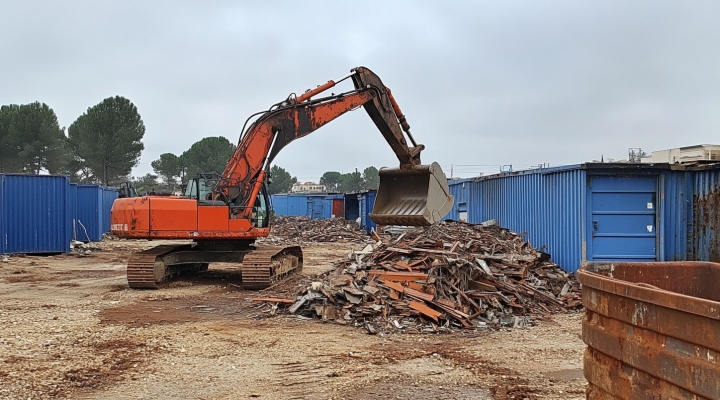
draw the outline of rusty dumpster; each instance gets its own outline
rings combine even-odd
[[[584,358],[584,374],[588,382],[587,399],[720,399],[720,264],[705,262],[680,262],[630,263],[618,262],[614,263],[589,263],[579,271],[578,278],[582,286],[582,297],[586,312],[583,322],[582,335],[587,347]]]

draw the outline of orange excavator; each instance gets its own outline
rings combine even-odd
[[[179,274],[204,272],[212,262],[240,263],[243,287],[250,289],[262,289],[287,276],[301,270],[304,257],[299,246],[281,247],[257,245],[255,239],[269,235],[269,201],[266,189],[270,164],[280,150],[294,140],[305,136],[347,112],[363,106],[400,161],[400,168],[383,168],[379,171],[380,182],[371,219],[379,225],[426,226],[438,221],[450,211],[453,202],[444,173],[438,164],[422,165],[419,156],[424,147],[415,142],[407,122],[391,92],[373,72],[362,66],[336,81],[330,81],[299,96],[292,94],[285,100],[274,105],[267,111],[255,114],[249,118],[258,117],[242,133],[237,147],[220,176],[200,175],[188,182],[183,196],[129,196],[115,200],[111,213],[111,232],[120,238],[193,240],[188,244],[159,246],[131,255],[127,265],[127,277],[130,288],[153,288]],[[354,90],[319,98],[313,98],[348,78],[352,79]],[[406,134],[412,145],[407,145]]]

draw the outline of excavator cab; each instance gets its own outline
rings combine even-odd
[[[452,208],[454,198],[450,194],[447,179],[439,164],[435,162],[429,165],[419,165],[396,168],[383,168],[379,170],[380,183],[372,213],[368,216],[378,225],[427,226],[440,221]]]

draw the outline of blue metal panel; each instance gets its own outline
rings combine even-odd
[[[102,209],[103,211],[103,189],[98,185],[90,185],[82,184],[77,186],[77,208],[75,221],[76,225],[75,229],[77,233],[77,240],[84,241],[98,241],[102,240],[103,232]]]
[[[4,253],[50,253],[69,252],[70,238],[68,207],[69,178],[65,176],[33,175],[21,175],[9,174],[4,176],[2,183],[3,198],[0,207],[3,223],[2,236],[0,240],[4,242]]]
[[[6,235],[5,232],[3,199],[4,195],[4,181],[5,175],[0,173],[0,254],[5,254],[5,239]]]
[[[275,214],[279,216],[311,216],[308,205],[308,196],[304,194],[277,194],[275,195],[271,195],[271,200]]]
[[[321,197],[315,196],[307,196],[308,211],[311,219],[320,219],[324,218],[324,212],[323,212],[325,204],[325,199]]]
[[[70,239],[77,240],[76,224],[77,210],[77,184],[71,183],[68,189],[68,204],[68,228],[70,232]]]
[[[656,212],[658,206],[657,195],[657,176],[633,175],[620,176],[613,175],[609,176],[591,176],[588,183],[587,200],[588,217],[587,226],[587,261],[654,261],[658,260],[657,241],[658,226]]]
[[[114,202],[118,197],[118,193],[115,189],[106,187],[102,187],[102,207],[101,211],[102,233],[109,233],[111,224],[111,212],[112,206]]]
[[[376,191],[372,190],[371,191],[363,192],[358,194],[359,211],[360,223],[361,227],[369,233],[374,229],[376,229],[376,225],[369,216],[372,211],[374,204],[376,196]]]
[[[464,205],[467,209],[468,222],[477,223],[492,219],[497,220],[500,225],[519,233],[526,233],[526,237],[532,245],[550,253],[553,261],[569,272],[574,272],[582,266],[583,254],[585,207],[586,172],[578,166],[573,166],[539,169],[509,174],[489,176],[476,179],[451,182],[450,191],[456,198],[456,203],[448,218],[457,219]]]
[[[359,199],[357,194],[348,194],[344,196],[344,211],[345,219],[349,221],[353,221],[357,220],[360,216],[360,212]]]
[[[450,194],[454,196],[454,206],[445,218],[451,220],[461,220],[468,221],[470,191],[472,180],[470,179],[466,179],[462,180],[449,181],[449,186]],[[462,214],[465,218],[460,218]]]
[[[578,169],[560,169],[556,172],[542,175],[543,192],[540,197],[541,209],[541,217],[535,233],[530,238],[536,246],[543,247],[552,256],[552,260],[568,272],[576,272],[581,266],[584,259],[584,246],[585,240],[584,233],[586,186],[586,171]]]
[[[687,261],[688,251],[692,244],[689,245],[690,235],[692,228],[692,173],[683,171],[667,171],[662,174],[660,182],[659,224],[660,246],[659,251],[661,261]]]

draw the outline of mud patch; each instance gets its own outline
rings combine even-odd
[[[123,306],[105,309],[100,314],[101,324],[122,325],[133,327],[140,327],[150,325],[179,324],[206,321],[244,319],[255,316],[259,318],[263,318],[262,312],[240,297],[229,297],[220,296],[211,298],[203,297],[174,298],[158,300],[146,300]]]
[[[421,343],[412,342],[394,343],[387,345],[378,344],[370,347],[371,352],[381,356],[369,361],[374,364],[391,363],[397,363],[420,358],[435,358],[450,361],[455,367],[464,369],[477,376],[483,376],[488,382],[489,392],[494,400],[504,400],[517,399],[538,400],[544,398],[545,389],[534,385],[526,379],[519,376],[518,372],[474,354],[470,339],[456,335],[446,335],[452,337],[452,340],[432,341]],[[422,398],[455,398],[453,397],[418,397]],[[479,388],[472,388],[468,394],[472,394]],[[464,396],[464,393],[457,393],[458,396]],[[441,395],[434,392],[436,396]]]
[[[4,280],[9,283],[19,283],[24,282],[29,283],[49,281],[56,280],[53,276],[44,275],[28,274],[26,275],[22,273],[18,273],[17,275],[9,276],[5,277]]]
[[[584,379],[584,374],[583,369],[565,369],[563,370],[545,372],[544,375],[551,379],[555,379],[565,381],[571,381],[577,379]]]
[[[428,385],[424,384],[420,385],[410,379],[404,378],[397,378],[395,379],[376,381],[368,384],[361,388],[348,392],[342,394],[341,398],[356,400],[382,400],[390,398],[397,398],[396,394],[401,393],[403,398],[408,398],[424,400],[436,399],[479,400],[492,400],[491,393],[486,389],[475,386],[458,387],[453,385]]]
[[[124,373],[131,369],[139,367],[148,357],[148,353],[155,353],[159,349],[150,349],[143,343],[139,343],[127,340],[111,340],[92,344],[91,350],[96,356],[94,360],[80,367],[67,370],[62,376],[64,384],[58,385],[58,389],[50,395],[58,395],[69,390],[78,389],[95,389],[110,385],[122,379]]]

